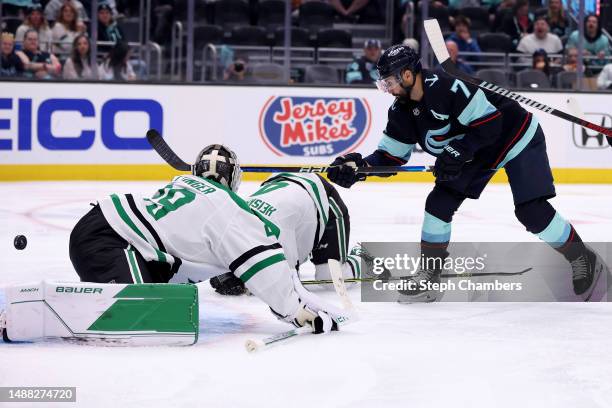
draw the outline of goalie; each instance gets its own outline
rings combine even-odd
[[[334,324],[332,308],[304,289],[277,239],[280,232],[277,226],[250,208],[235,192],[240,184],[241,172],[237,156],[223,145],[209,145],[199,153],[192,175],[177,176],[151,198],[139,198],[130,194],[114,194],[95,205],[75,226],[70,237],[70,259],[82,281],[105,283],[168,283],[176,272],[186,276],[209,277],[228,270],[256,296],[265,302],[278,317],[297,326],[311,325],[315,332],[329,332]]]

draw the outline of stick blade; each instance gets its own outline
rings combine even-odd
[[[429,19],[424,21],[424,28],[428,39],[432,49],[439,63],[441,64],[450,58],[439,23],[436,19]]]
[[[146,137],[149,143],[158,154],[171,166],[175,169],[181,171],[191,171],[192,166],[186,163],[178,157],[165,141],[161,135],[156,129],[151,129],[147,131]]]

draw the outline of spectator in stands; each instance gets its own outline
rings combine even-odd
[[[244,59],[238,58],[230,64],[225,70],[223,76],[223,81],[244,81],[246,76],[247,69],[247,65]]]
[[[42,13],[42,8],[40,4],[35,3],[27,9],[27,13],[23,23],[17,29],[15,37],[16,42],[20,43],[24,41],[24,36],[27,31],[32,29],[36,31],[38,35],[38,40],[42,50],[49,50],[49,44],[52,39],[52,33],[46,20]]]
[[[17,52],[25,67],[25,76],[34,77],[40,79],[51,79],[57,76],[61,73],[61,65],[56,56],[40,49],[39,45],[38,34],[36,30],[32,29],[26,32],[24,36],[23,49]]]
[[[376,64],[382,52],[380,40],[375,39],[369,39],[364,44],[364,55],[355,59],[347,67],[345,79],[347,84],[371,84],[378,79],[378,72],[376,68]]]
[[[17,55],[14,50],[14,45],[15,43],[13,34],[6,32],[2,32],[0,39],[0,77],[18,77],[22,75],[24,71],[24,65],[22,60]]]
[[[603,69],[598,76],[597,81],[597,85],[598,89],[605,89],[612,90],[612,63],[610,64],[605,65]]]
[[[474,70],[472,66],[463,61],[459,56],[459,49],[457,44],[453,41],[448,40],[450,41],[446,41],[446,46],[448,50],[450,58],[459,69],[464,72],[470,75],[474,75]]]
[[[492,20],[492,27],[493,31],[499,31],[505,18],[513,15],[513,10],[516,4],[516,0],[503,0],[497,5],[493,5],[489,11],[490,13],[490,20]]]
[[[99,66],[98,71],[100,79],[106,80],[127,81],[135,80],[136,76],[132,67],[129,61],[129,49],[126,43],[122,42],[117,42],[111,50],[103,63]]]
[[[363,23],[381,23],[382,17],[377,0],[328,0],[329,2],[340,16],[348,20],[356,22],[358,20]]]
[[[555,75],[562,70],[560,66],[551,66],[551,62],[547,52],[543,49],[538,49],[533,53],[532,58],[532,69],[537,70],[544,72],[549,79],[550,79]]]
[[[539,16],[534,23],[534,29],[533,33],[525,35],[520,41],[517,47],[517,51],[523,53],[532,55],[537,50],[541,49],[549,53],[560,53],[563,49],[563,44],[558,36],[549,32],[549,26],[545,16]]]
[[[50,0],[45,7],[44,11],[46,19],[49,21],[54,21],[58,16],[59,11],[65,3],[71,2],[76,9],[78,14],[79,20],[85,22],[89,22],[89,17],[82,3],[78,0]]]
[[[124,40],[124,33],[113,18],[112,11],[110,7],[107,3],[103,3],[98,6],[98,33],[97,37],[99,42],[109,42],[116,43]],[[110,51],[111,46],[99,46],[100,51]]]
[[[481,50],[476,39],[473,39],[469,30],[470,28],[470,19],[464,16],[460,15],[455,18],[455,30],[448,38],[449,41],[453,41],[457,46],[460,52],[465,52],[480,53]],[[473,56],[465,59],[470,61],[478,60],[478,57]]]
[[[86,28],[85,24],[78,19],[76,8],[71,2],[66,2],[60,9],[56,21],[52,30],[53,48],[54,53],[67,55],[71,51],[71,47],[74,40],[78,35],[85,32]]]
[[[513,42],[514,47],[516,47],[522,38],[533,31],[533,22],[529,12],[529,5],[528,0],[518,0],[514,6],[512,15],[506,15],[501,25],[501,31],[509,35]]]
[[[550,28],[550,32],[560,37],[564,37],[568,34],[569,20],[566,14],[562,4],[561,0],[549,0],[547,13],[546,18]]]
[[[71,54],[64,64],[63,73],[63,78],[71,80],[86,79],[97,79],[97,68],[93,71],[90,64],[90,44],[89,37],[84,34],[79,34],[73,41]]]
[[[585,40],[583,45],[586,55],[595,56],[598,58],[597,59],[586,62],[591,64],[601,66],[605,65],[605,57],[610,55],[610,46],[607,37],[602,32],[598,16],[591,14],[586,16],[584,22],[584,32]],[[575,30],[570,36],[567,43],[567,47],[578,47],[579,35],[579,31]]]
[[[567,47],[565,54],[565,60],[562,66],[563,71],[570,72],[578,72],[578,52],[577,48],[573,47]],[[592,70],[585,65],[587,64],[583,64],[582,69],[583,72],[586,77],[590,77],[593,76]]]

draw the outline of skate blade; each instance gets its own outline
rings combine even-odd
[[[442,298],[442,293],[435,291],[428,291],[415,295],[407,295],[400,293],[397,302],[400,304],[425,303],[431,303]]]

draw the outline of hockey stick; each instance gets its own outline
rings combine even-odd
[[[193,166],[188,164],[178,157],[165,141],[161,135],[156,129],[151,129],[147,132],[146,137],[149,143],[158,154],[172,167],[177,170],[182,171],[192,171]]]
[[[429,19],[424,22],[424,28],[432,49],[443,70],[454,77],[470,83],[490,92],[495,93],[558,117],[577,124],[586,128],[600,132],[608,137],[612,137],[612,130],[590,122],[551,107],[515,93],[493,84],[486,81],[474,78],[459,70],[450,58],[439,24],[436,19]]]
[[[467,275],[455,274],[441,274],[440,278],[464,278],[479,277],[496,276],[500,277],[515,276],[519,276],[534,269],[530,267],[518,272],[499,272],[479,273],[475,273]],[[352,283],[357,282],[373,282],[377,280],[384,280],[386,281],[391,280],[398,281],[406,278],[392,276],[388,278],[381,277],[359,278],[352,278],[344,279],[344,282]],[[334,282],[331,280],[305,280],[300,282],[304,285],[325,284],[330,284]]]
[[[242,171],[247,172],[280,173],[280,172],[301,173],[326,173],[331,168],[336,166],[324,166],[314,165],[312,166],[241,166]],[[433,166],[373,166],[369,167],[357,167],[357,173],[366,174],[379,174],[405,172],[433,172]]]
[[[170,147],[163,138],[159,132],[154,129],[151,129],[147,132],[146,137],[149,143],[158,154],[172,167],[177,170],[192,172],[193,166],[182,160]],[[241,166],[242,172],[252,172],[275,173],[283,172],[306,173],[326,173],[331,166],[310,165],[312,166]],[[380,174],[404,172],[429,172],[433,171],[433,166],[374,166],[370,167],[358,167],[356,172],[364,174]]]
[[[344,308],[348,315],[335,318],[334,320],[338,326],[343,326],[358,319],[346,290],[346,287],[342,278],[342,272],[341,267],[338,261],[329,259],[328,262],[331,276],[335,291],[342,301]],[[246,340],[245,347],[248,353],[252,353],[263,349],[276,343],[298,336],[308,334],[312,334],[312,327],[306,326],[284,332],[258,340]]]

